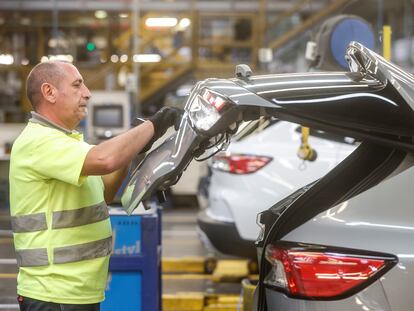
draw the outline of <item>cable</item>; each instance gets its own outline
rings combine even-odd
[[[208,147],[205,148],[205,151],[214,147],[220,144],[222,145],[214,152],[203,158],[194,158],[194,160],[199,162],[204,161],[212,157],[221,151],[223,151],[226,144],[229,144],[231,135],[230,135],[227,133],[223,134],[222,134],[220,138],[213,144]],[[221,141],[225,140],[224,141],[224,142]]]

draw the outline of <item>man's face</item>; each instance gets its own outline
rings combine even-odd
[[[56,101],[56,109],[58,109],[58,115],[62,122],[66,125],[68,129],[75,129],[79,122],[87,116],[87,104],[91,95],[89,90],[84,83],[83,79],[76,67],[68,63],[61,63],[61,67],[65,73],[65,77],[60,81],[56,87],[58,91]]]

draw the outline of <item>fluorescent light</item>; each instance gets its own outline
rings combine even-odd
[[[119,16],[121,18],[128,18],[129,16],[129,14],[127,13],[120,13]]]
[[[177,25],[177,18],[161,17],[163,18],[147,18],[145,22],[145,25],[148,27],[155,27],[153,28],[161,27],[165,27],[165,28],[169,27],[173,27]]]
[[[98,19],[103,19],[107,18],[108,15],[106,11],[102,10],[98,10],[96,11],[95,12],[95,17]]]
[[[10,54],[0,54],[0,64],[3,65],[12,65],[14,62],[14,57]]]
[[[41,62],[54,61],[64,61],[72,63],[73,61],[74,60],[72,55],[68,54],[60,54],[56,55],[52,55],[44,56],[41,58]]]
[[[160,62],[161,60],[161,56],[158,54],[135,54],[133,57],[133,61],[136,62],[143,63]]]
[[[184,29],[190,26],[191,24],[191,23],[190,19],[186,18],[182,18],[179,23],[179,27]]]

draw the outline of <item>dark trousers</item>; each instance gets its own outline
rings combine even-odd
[[[92,304],[62,304],[42,301],[26,297],[18,296],[18,300],[20,309],[20,311],[100,311],[100,303]]]

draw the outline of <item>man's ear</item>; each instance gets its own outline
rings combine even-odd
[[[41,92],[43,97],[49,102],[54,104],[56,101],[57,89],[51,84],[46,82],[41,85]]]

